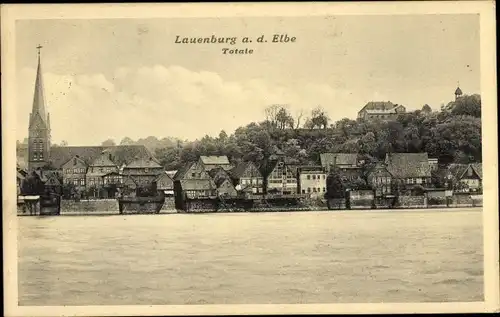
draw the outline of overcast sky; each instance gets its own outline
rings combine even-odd
[[[409,15],[405,16],[348,16],[296,18],[231,18],[209,19],[204,18],[75,20],[19,20],[16,25],[17,112],[18,136],[20,140],[27,136],[28,116],[32,106],[36,64],[36,45],[42,44],[42,62],[47,108],[51,115],[53,143],[67,140],[70,145],[96,145],[111,137],[118,142],[125,136],[135,139],[152,135],[160,138],[168,136],[195,139],[206,135],[217,135],[222,128],[229,133],[239,126],[264,119],[264,107],[274,103],[288,104],[293,114],[303,109],[307,112],[318,105],[324,106],[333,121],[346,117],[355,118],[358,110],[368,101],[389,101],[405,105],[409,110],[420,108],[426,103],[435,109],[452,100],[458,81],[465,94],[480,93],[479,54],[479,15]],[[218,37],[251,37],[254,43],[230,45],[216,44],[175,44],[175,37],[207,37],[213,34]],[[220,50],[224,48],[253,48],[252,55],[223,55]],[[287,34],[296,38],[296,42],[283,44],[270,43],[273,34]],[[264,34],[269,43],[255,43],[255,39]]]

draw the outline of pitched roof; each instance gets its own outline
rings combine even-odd
[[[106,150],[111,154],[113,162],[118,166],[129,163],[137,157],[152,157],[156,162],[156,159],[144,145],[119,145],[117,146],[112,146],[108,147],[102,146],[61,146],[51,147],[50,156],[50,160],[56,168],[59,168],[70,159],[77,155],[87,163],[85,164],[90,164]]]
[[[451,175],[455,180],[459,180],[466,171],[469,165],[467,164],[463,164],[453,163],[448,166],[448,170]]]
[[[133,168],[162,168],[162,166],[157,163],[153,158],[148,158],[140,157],[142,158],[137,158],[129,163],[124,167],[124,169]]]
[[[66,165],[72,161],[73,161],[73,165],[76,165],[77,162],[81,163],[86,166],[87,166],[87,163],[81,158],[77,155],[73,157],[72,157],[65,162],[63,163],[61,167],[62,167]]]
[[[175,180],[181,180],[194,163],[193,162],[189,162],[185,164],[178,169],[173,178]]]
[[[455,91],[455,95],[462,95],[463,94],[462,90],[458,87],[457,88]]]
[[[358,155],[357,153],[321,153],[320,155],[321,165],[324,167],[328,167],[328,166],[337,164],[338,165],[357,165]]]
[[[482,173],[482,163],[472,163],[470,164],[449,164],[448,169],[451,174],[455,180],[460,180],[464,175],[468,169],[468,168],[472,168],[480,178],[481,180],[483,176]]]
[[[483,176],[482,163],[472,163],[471,165],[476,172],[482,180]]]
[[[158,175],[155,180],[157,181],[161,179],[166,177],[171,180],[173,181],[173,179],[171,175],[169,175],[166,171],[163,173]]]
[[[387,170],[396,178],[428,177],[431,177],[431,170],[430,165],[428,161],[428,153],[387,153],[386,158]]]
[[[184,179],[180,180],[181,186],[183,190],[212,190],[216,188],[216,186],[212,179]]]
[[[245,161],[247,162],[241,162],[234,167],[230,172],[231,177],[235,178],[236,179],[240,179],[247,169],[249,167],[254,163],[250,161]]]
[[[300,166],[299,169],[300,172],[308,173],[309,172],[313,173],[322,172],[320,173],[324,172],[323,166]]]
[[[389,101],[370,101],[372,102],[368,102],[360,111],[367,110],[389,110],[395,108],[396,105]]]
[[[113,167],[118,166],[113,162],[110,160],[111,153],[104,151],[101,155],[94,159],[89,166],[94,166]]]
[[[165,171],[166,174],[169,175],[170,178],[173,179],[174,179],[175,176],[177,172],[177,170],[168,170],[170,171]]]
[[[200,160],[201,160],[203,164],[208,165],[231,165],[227,156],[200,156]]]

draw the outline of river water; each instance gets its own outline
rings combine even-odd
[[[482,213],[480,209],[463,210],[393,211],[389,212],[369,211],[270,213],[139,215],[119,216],[101,216],[19,217],[18,259],[19,305],[150,305],[187,304],[298,304],[310,303],[483,301],[483,270]]]

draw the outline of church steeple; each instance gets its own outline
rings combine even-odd
[[[36,77],[34,91],[34,95],[32,109],[32,116],[38,113],[46,125],[47,123],[47,117],[45,111],[45,104],[42,73],[41,66],[40,49],[43,47],[39,45],[37,46],[38,52],[38,61]]]
[[[43,46],[37,45],[38,55],[38,62],[35,82],[33,102],[32,107],[32,111],[29,118],[28,153],[28,168],[32,170],[46,166],[49,161],[50,149],[50,118],[48,113],[46,113],[45,105],[43,81],[42,74],[40,52],[41,47]]]

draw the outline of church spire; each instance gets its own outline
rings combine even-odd
[[[43,85],[41,65],[40,54],[41,45],[37,45],[38,55],[38,62],[36,78],[35,85],[32,112],[33,117],[37,112],[43,120],[47,125],[47,117],[45,111],[45,103],[43,91]]]

